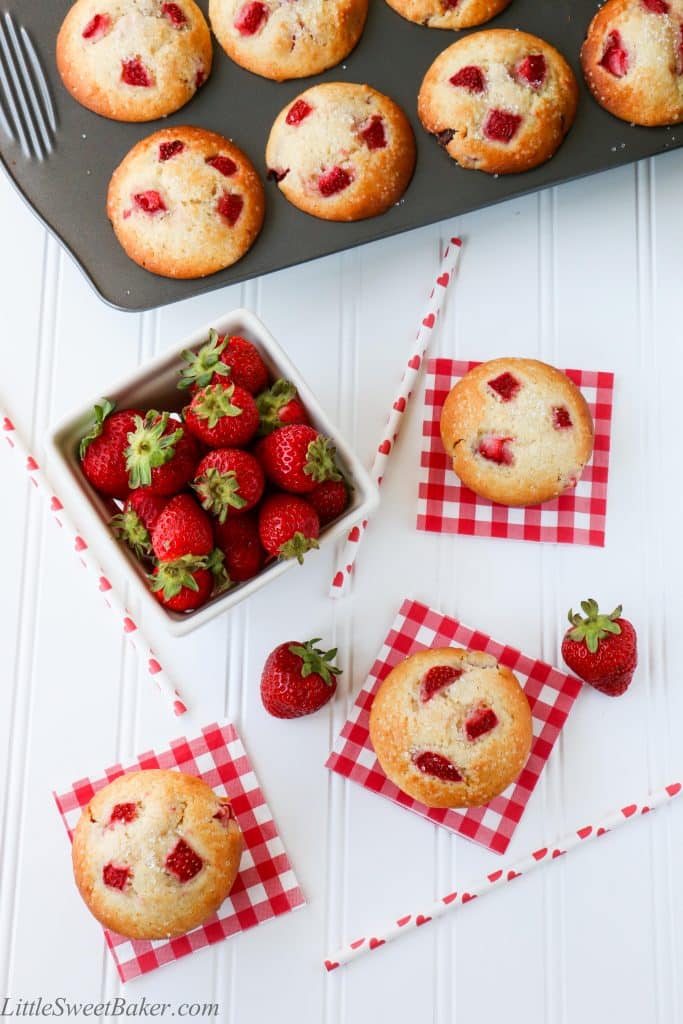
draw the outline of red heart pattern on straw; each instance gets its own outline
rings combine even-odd
[[[377,486],[381,485],[385,466],[395,442],[422,363],[431,341],[433,329],[436,324],[448,286],[453,278],[462,243],[458,237],[451,237],[445,248],[440,268],[429,294],[428,306],[419,322],[414,348],[407,361],[398,394],[392,404],[385,432],[378,445],[371,471],[371,477]],[[349,570],[344,576],[343,567],[354,564],[360,539],[354,541],[349,533],[339,564],[333,574],[329,593],[331,597],[340,597],[345,593],[348,584]]]
[[[515,864],[490,873],[462,894],[458,902],[456,890],[447,894],[414,916],[410,915],[397,919],[370,940],[369,948],[373,949],[444,914],[460,909],[465,904],[499,887],[495,884],[501,881],[506,884],[530,872],[545,862],[551,862],[547,857],[550,847],[540,847]],[[559,840],[552,850],[552,860],[610,831],[615,827],[652,811],[675,798],[681,793],[683,783],[676,781],[649,795],[642,802],[627,805],[603,819],[603,824],[590,824],[577,829]],[[333,962],[338,965],[346,964],[367,950],[362,944],[365,940],[357,940],[335,952]],[[330,961],[325,960],[326,968]]]

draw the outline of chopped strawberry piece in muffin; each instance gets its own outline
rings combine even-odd
[[[253,35],[260,30],[267,20],[269,16],[269,8],[263,3],[254,0],[243,5],[238,12],[234,22],[234,26],[241,35]]]
[[[124,890],[129,879],[132,873],[129,866],[118,867],[111,863],[109,863],[104,866],[102,874],[103,881],[106,886],[122,891]]]
[[[186,883],[195,877],[201,870],[204,862],[182,837],[166,859],[165,864],[168,871],[174,875],[182,883]]]
[[[366,144],[369,150],[373,150],[387,147],[387,142],[383,120],[381,116],[373,114],[366,126],[362,128],[359,134]]]
[[[499,437],[488,435],[481,439],[477,451],[480,456],[487,460],[495,463],[499,465],[511,465],[513,462],[513,456],[507,445],[515,439],[511,437]]]
[[[108,33],[111,27],[111,20],[108,14],[96,14],[86,26],[82,33],[82,38],[95,41],[100,39]]]
[[[484,92],[486,85],[485,77],[481,69],[476,66],[470,65],[462,68],[452,76],[449,80],[453,86],[465,88],[476,95]]]
[[[520,382],[510,373],[506,371],[495,378],[488,381],[488,385],[500,398],[504,402],[508,402],[515,398],[521,388]]]
[[[131,823],[137,816],[138,807],[136,803],[130,802],[117,804],[113,808],[110,817],[109,822],[110,826],[116,822]]]
[[[623,47],[620,33],[615,29],[608,34],[606,47],[602,58],[599,63],[613,75],[618,78],[624,77],[627,73],[629,68],[629,61],[627,52]]]
[[[162,13],[171,23],[176,28],[181,28],[188,23],[188,19],[178,4],[170,2],[166,2],[162,4]]]
[[[135,205],[146,213],[153,214],[166,211],[167,207],[159,192],[155,190],[148,190],[141,193],[135,194],[133,198]]]
[[[216,208],[220,216],[233,228],[240,217],[244,204],[242,196],[232,193],[224,192],[218,201]]]
[[[491,140],[501,142],[506,144],[512,141],[517,132],[522,121],[522,117],[516,114],[498,109],[492,109],[488,114],[483,126],[484,135]]]
[[[415,767],[424,774],[433,776],[448,782],[459,782],[463,781],[461,773],[449,759],[438,753],[429,751],[424,751],[420,753],[413,755],[412,760]]]
[[[129,60],[122,61],[121,81],[130,86],[148,88],[154,86],[154,78],[138,56]]]
[[[291,107],[288,112],[285,119],[286,123],[291,126],[295,126],[301,123],[313,110],[312,106],[302,99],[298,99]]]
[[[324,197],[329,197],[342,191],[348,187],[353,181],[353,175],[348,171],[335,165],[331,170],[320,176],[318,180],[318,190]]]
[[[573,425],[569,411],[564,407],[553,407],[553,426],[558,430],[571,429]]]
[[[205,162],[224,176],[228,177],[234,175],[238,170],[236,163],[231,159],[224,155],[218,155],[207,157]]]
[[[643,6],[650,11],[656,14],[667,14],[670,8],[667,0],[642,0]]]
[[[218,821],[227,828],[230,821],[235,820],[235,815],[231,805],[228,801],[220,802],[217,812],[213,815],[214,819]]]
[[[463,670],[452,666],[436,666],[429,669],[422,679],[420,687],[420,699],[423,704],[430,700],[438,693],[449,686],[463,675]]]
[[[465,720],[465,731],[469,741],[473,741],[493,730],[498,724],[498,719],[494,711],[488,707],[479,707]]]
[[[159,147],[159,158],[160,162],[165,162],[184,151],[186,145],[180,140],[176,139],[171,141],[161,143]]]
[[[533,54],[526,57],[519,63],[516,69],[516,76],[534,89],[539,89],[543,84],[545,80],[547,72],[547,66],[545,58],[542,54]]]

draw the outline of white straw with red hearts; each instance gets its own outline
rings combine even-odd
[[[430,292],[428,302],[416,334],[416,338],[402,376],[400,388],[391,408],[385,427],[376,450],[370,475],[374,483],[381,487],[388,460],[397,438],[406,408],[431,342],[449,284],[453,278],[459,258],[462,242],[459,237],[451,237],[446,247],[435,283]],[[368,520],[363,520],[350,529],[341,557],[334,574],[330,590],[330,597],[339,598],[346,593],[361,541],[368,524]]]
[[[682,782],[676,781],[649,795],[640,803],[629,804],[606,816],[595,824],[587,825],[568,834],[549,846],[543,846],[512,864],[493,872],[462,890],[450,892],[418,913],[408,914],[399,918],[380,931],[357,939],[331,954],[324,962],[325,968],[330,971],[379,948],[389,942],[446,914],[459,909],[465,904],[498,888],[565,854],[576,847],[603,836],[614,829],[675,799],[683,789]]]
[[[120,598],[114,590],[110,581],[97,564],[88,545],[67,514],[62,503],[53,490],[35,458],[31,454],[8,414],[0,407],[0,432],[28,475],[31,483],[46,501],[63,535],[78,556],[81,565],[86,569],[101,593],[130,643],[146,664],[147,671],[154,681],[163,698],[176,716],[184,714],[188,710],[174,685],[136,623],[129,614]]]

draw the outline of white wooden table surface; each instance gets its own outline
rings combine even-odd
[[[5,182],[0,179],[1,394],[38,452],[48,424],[205,321],[240,304],[254,309],[282,342],[358,452],[369,462],[446,233],[453,227],[466,237],[460,275],[438,337],[439,353],[466,358],[527,354],[564,366],[612,369],[617,374],[606,549],[558,546],[418,534],[414,529],[421,411],[416,401],[398,444],[377,516],[366,538],[351,599],[334,604],[326,597],[333,557],[325,552],[186,641],[154,637],[192,704],[192,716],[173,721],[110,621],[108,613],[4,449],[0,449],[2,576],[0,591],[0,997],[102,999],[122,991],[99,928],[82,905],[71,879],[68,844],[50,790],[226,715],[239,724],[308,899],[308,906],[124,986],[126,998],[220,1002],[220,1019],[231,1024],[334,1024],[454,1022],[678,1024],[682,1019],[683,806],[664,809],[427,929],[328,977],[321,959],[335,945],[501,865],[501,860],[326,772],[322,764],[403,597],[409,594],[546,660],[557,661],[567,607],[592,594],[611,607],[621,600],[639,630],[640,666],[631,690],[619,701],[583,691],[510,847],[510,859],[681,774],[683,713],[682,507],[681,183],[683,151],[337,256],[141,316],[108,309]],[[312,635],[338,645],[345,672],[336,701],[314,717],[287,723],[266,716],[257,689],[264,657],[278,642]]]

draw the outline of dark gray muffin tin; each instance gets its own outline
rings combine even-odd
[[[437,54],[458,37],[456,33],[419,27],[402,19],[382,0],[371,0],[367,25],[359,45],[344,64],[314,78],[277,84],[248,73],[229,60],[214,39],[214,69],[208,82],[188,106],[166,120],[135,125],[114,123],[88,112],[70,98],[61,84],[54,58],[54,41],[71,0],[17,0],[16,7],[0,9],[0,158],[19,192],[67,248],[104,301],[124,310],[146,310],[299,263],[678,147],[683,141],[683,130],[637,128],[615,119],[594,102],[584,84],[577,58],[585,31],[597,8],[595,0],[513,0],[509,8],[485,27],[519,28],[538,35],[557,46],[573,66],[581,88],[576,124],[553,160],[530,172],[496,178],[459,168],[422,128],[416,115],[416,98],[423,75]],[[271,124],[280,109],[311,83],[337,80],[368,83],[400,103],[413,123],[418,147],[417,172],[403,200],[383,216],[350,224],[329,223],[312,218],[290,206],[272,182],[267,183],[267,213],[263,231],[250,252],[233,267],[207,278],[179,282],[152,275],[131,262],[119,247],[105,214],[105,198],[110,174],[134,143],[164,125],[193,124],[221,132],[245,150],[265,178],[264,150]],[[32,56],[31,42],[44,71],[55,114],[54,127]],[[206,12],[207,0],[198,0]]]

